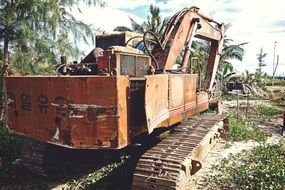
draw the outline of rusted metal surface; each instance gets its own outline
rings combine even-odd
[[[145,108],[147,124],[148,132],[150,133],[156,128],[160,126],[168,126],[169,111],[168,108],[168,75],[152,75],[150,76],[146,76],[145,103]]]
[[[176,127],[172,133],[162,141],[142,155],[136,167],[133,178],[133,189],[136,190],[148,189],[171,190],[184,190],[186,183],[192,175],[193,175],[202,167],[201,162],[205,157],[207,153],[224,132],[222,121],[227,119],[225,115],[215,115],[204,115],[196,120],[189,120]]]
[[[110,148],[114,149],[124,147],[130,143],[128,128],[129,128],[128,113],[129,81],[127,77],[90,77],[83,76],[79,77],[6,77],[5,80],[8,98],[12,103],[8,104],[9,123],[10,129],[16,133],[38,140],[66,146],[78,148]]]
[[[198,75],[196,74],[193,74],[189,75],[185,75],[184,80],[184,87],[185,105],[185,110],[186,116],[184,117],[190,117],[196,114],[197,100],[196,92],[197,88],[197,83]]]
[[[206,72],[205,79],[205,83],[204,87],[209,90],[212,91],[213,89],[215,79],[220,58],[221,54],[222,54],[222,50],[224,46],[224,35],[225,29],[223,25],[222,25],[220,30],[221,36],[220,36],[218,41],[214,41],[214,40],[211,41],[211,45],[209,55]]]
[[[179,122],[183,120],[185,116],[184,114],[185,110],[185,96],[184,91],[185,86],[184,79],[185,75],[181,74],[172,74],[174,75],[169,75],[169,114],[170,116],[169,121],[169,125]],[[191,83],[194,81],[189,81],[187,82]]]
[[[164,68],[168,70],[171,70],[174,63],[177,57],[186,44],[192,40],[192,36],[203,39],[209,41],[213,41],[217,42],[221,40],[223,35],[223,31],[220,30],[223,28],[223,25],[219,25],[216,27],[208,21],[214,21],[206,16],[199,13],[199,9],[196,7],[192,7],[190,8],[186,8],[179,12],[174,15],[170,20],[170,22],[162,36],[161,47],[157,47],[153,50],[153,54],[160,68]],[[198,23],[199,26],[196,30],[195,23]]]
[[[207,110],[209,106],[208,94],[202,91],[197,94],[196,93],[197,74],[170,74],[168,75],[160,75],[146,76],[146,87],[145,96],[146,108],[145,106],[146,113],[148,132],[151,133],[155,128],[164,127],[170,126],[178,122],[182,121],[186,118],[194,115],[203,111]]]
[[[8,95],[9,107],[8,106],[10,127],[13,132],[35,139],[65,146],[80,148],[121,148],[130,144],[132,138],[146,131],[150,133],[156,128],[170,126],[202,111],[208,109],[208,98],[207,93],[201,92],[196,96],[196,90],[197,74],[162,74],[160,75],[149,75],[142,78],[135,78],[131,80],[132,90],[130,94],[130,81],[128,77],[111,77],[103,76],[89,77],[85,76],[79,77],[6,77],[6,83]]]
[[[202,91],[198,93],[196,97],[197,97],[197,104],[196,113],[199,113],[208,109],[209,107],[209,101],[208,94],[209,93]]]
[[[102,57],[103,55],[104,50],[101,48],[95,48],[80,62],[83,63],[95,63],[99,57]]]

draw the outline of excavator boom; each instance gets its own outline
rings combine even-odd
[[[213,21],[213,19],[199,12],[199,8],[195,7],[186,8],[171,17],[163,34],[160,43],[153,49],[152,53],[153,57],[152,61],[157,64],[159,68],[167,70],[172,70],[174,64],[181,51],[185,50],[182,64],[182,68],[186,67],[189,59],[190,50],[192,42],[194,37],[205,40],[210,42],[210,49],[205,82],[205,86],[208,91],[212,89],[221,53],[222,53],[224,33],[224,25]]]

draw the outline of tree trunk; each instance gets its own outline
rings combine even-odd
[[[5,109],[6,101],[5,97],[6,93],[4,85],[4,81],[3,80],[4,76],[6,73],[8,67],[9,55],[9,39],[6,32],[6,36],[4,38],[4,43],[3,60],[3,64],[1,78],[1,87],[0,104],[1,102],[0,109],[0,127],[3,126],[4,117],[5,113]]]
[[[6,72],[8,67],[9,56],[9,52],[8,50],[9,48],[9,41],[8,37],[5,37],[4,42],[4,49],[3,54],[4,52],[3,60],[2,75],[3,77]]]

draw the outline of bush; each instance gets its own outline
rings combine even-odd
[[[228,135],[229,140],[234,141],[246,141],[251,139],[260,142],[264,142],[266,141],[269,134],[259,128],[256,124],[248,123],[241,119],[237,120],[236,118],[232,117],[230,117],[230,119],[229,124],[230,122],[229,129],[229,137]]]
[[[11,133],[7,127],[3,126],[4,127],[0,127],[0,161],[2,166],[0,168],[0,187],[2,182],[6,182],[10,181],[15,174],[15,170],[14,170],[12,162],[19,158],[19,157],[23,143],[24,142],[23,138],[16,136],[12,134]]]
[[[255,113],[261,118],[265,119],[269,119],[273,116],[280,114],[281,114],[284,112],[276,108],[270,106],[260,105],[258,107],[257,105],[256,111]]]
[[[21,150],[21,148],[23,144],[23,138],[16,136],[12,134],[11,133],[7,127],[3,126],[4,127],[0,127],[0,157],[2,157],[2,158],[10,161],[17,157],[19,154]]]
[[[208,178],[207,181],[209,182],[208,189],[253,189],[251,190],[260,189],[269,189],[280,190],[285,188],[285,142],[283,141],[275,145],[271,145],[261,146],[255,148],[251,151],[244,152],[237,155],[233,156],[228,159],[223,160],[221,164],[217,166],[217,172]]]

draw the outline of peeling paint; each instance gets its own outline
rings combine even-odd
[[[53,137],[53,140],[59,140],[59,137],[60,133],[59,128],[56,128],[56,131]]]
[[[47,77],[8,77],[7,82],[7,90],[11,93],[10,104],[8,107],[10,128],[14,130],[17,135],[28,136],[34,139],[68,147],[79,148],[97,148],[118,149],[130,143],[128,140],[127,103],[129,81],[128,77],[112,77],[100,76],[92,77],[88,76],[72,77],[67,76],[61,77],[56,77],[51,76]],[[28,103],[23,104],[21,97],[23,93],[30,98]],[[125,144],[121,144],[118,148],[118,141],[123,137]],[[118,137],[118,130],[122,130],[122,135]],[[44,102],[45,107],[41,107]],[[29,105],[29,109],[25,108]]]

